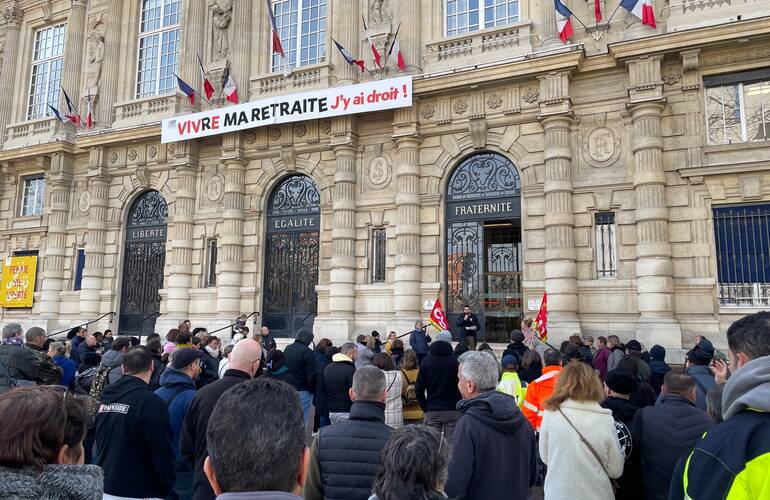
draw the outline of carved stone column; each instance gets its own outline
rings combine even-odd
[[[341,12],[334,12],[331,18],[333,38],[349,51],[355,58],[363,58],[360,49],[360,42],[361,16],[359,9],[359,2],[338,2],[333,6]],[[338,85],[344,85],[355,83],[359,80],[361,72],[358,66],[348,64],[332,42],[330,45],[331,59],[334,66]]]
[[[113,120],[114,104],[117,98],[118,84],[118,77],[120,69],[120,51],[121,23],[124,0],[110,0],[108,9],[105,16],[106,29],[105,30],[104,55],[102,63],[102,71],[98,87],[98,98],[95,104],[95,120],[98,126],[110,126]]]
[[[409,73],[411,72],[418,73],[422,71],[422,66],[421,11],[421,2],[392,2],[391,5],[396,11],[396,18],[400,24],[399,41],[399,45],[405,60],[405,72]],[[388,41],[387,49],[392,41],[392,37]],[[393,26],[394,34],[398,26]]]
[[[4,16],[6,25],[4,60],[0,75],[0,144],[5,140],[6,126],[10,123],[14,96],[18,82],[17,67],[17,60],[19,52],[19,43],[20,29],[24,13],[18,6],[17,1],[5,2]]]
[[[541,112],[540,118],[545,134],[545,180],[544,184],[546,244],[544,273],[546,290],[548,294],[549,332],[555,332],[557,340],[581,331],[578,318],[576,249],[574,240],[573,187],[571,176],[572,153],[571,149],[570,130],[573,121],[569,90],[569,75],[565,73],[552,73],[540,78]]]
[[[204,42],[207,31],[206,21],[207,17],[207,6],[209,2],[200,0],[196,1],[182,2],[183,13],[180,25],[184,27],[181,31],[181,44],[179,56],[179,76],[195,88],[201,88],[200,74],[196,54],[204,58],[203,52]],[[194,111],[194,107],[190,106],[188,99],[184,96],[180,110],[181,114],[188,113]],[[200,99],[196,99],[197,104]]]
[[[350,337],[355,305],[355,230],[356,188],[357,135],[352,131],[356,119],[351,116],[332,120],[332,134],[337,136],[332,138],[332,146],[336,161],[336,169],[334,177],[333,201],[334,223],[332,230],[332,251],[329,294],[329,312],[330,318],[337,328],[340,336]]]
[[[223,140],[225,144],[222,159],[225,165],[225,175],[223,223],[219,244],[217,282],[217,310],[220,317],[234,319],[241,312],[242,261],[243,257],[246,162],[242,156],[239,142],[240,138],[238,133],[226,135]]]
[[[55,154],[50,160],[46,158],[37,160],[47,172],[45,177],[47,205],[46,209],[47,219],[47,232],[45,240],[45,251],[40,307],[40,312],[42,316],[50,320],[56,319],[60,313],[60,293],[64,290],[65,272],[65,256],[67,241],[67,234],[66,229],[69,211],[70,192],[71,188],[73,159],[63,154]]]
[[[540,47],[544,48],[550,48],[562,46],[564,44],[559,37],[559,35],[556,23],[556,15],[553,2],[543,2],[540,4],[543,11],[542,42]]]
[[[637,297],[640,316],[637,327],[637,337],[646,345],[660,344],[666,347],[681,348],[681,330],[674,316],[674,296],[673,269],[669,239],[669,216],[666,200],[666,175],[663,167],[662,156],[661,116],[665,103],[662,93],[663,83],[661,77],[660,65],[662,56],[639,59],[628,63],[630,84],[629,93],[629,102],[633,131],[634,183],[636,198],[636,218],[637,238],[636,251]]]
[[[95,148],[90,151],[88,179],[89,219],[85,250],[86,255],[80,294],[80,312],[84,319],[94,319],[100,315],[101,292],[104,288],[104,257],[106,249],[107,221],[109,198],[109,189],[111,178],[106,169],[106,158],[107,152],[105,148]]]
[[[420,177],[419,156],[419,148],[423,138],[417,133],[416,125],[415,107],[396,110],[395,123],[413,123],[402,130],[396,127],[394,136],[397,150],[395,173],[397,214],[395,271],[394,278],[394,310],[396,319],[405,322],[398,327],[409,329],[420,316],[421,308],[420,203],[419,181]]]
[[[62,87],[65,89],[70,98],[84,117],[85,108],[81,109],[80,100],[80,84],[84,46],[84,39],[86,15],[86,8],[87,0],[71,0],[71,7],[67,23],[67,28],[65,48],[65,52],[61,82]]]
[[[173,217],[173,237],[171,241],[172,256],[166,286],[166,314],[170,319],[180,322],[189,316],[190,289],[192,288],[192,262],[194,219],[198,165],[197,142],[189,141],[176,144],[176,155],[172,162],[173,170],[177,173]]]

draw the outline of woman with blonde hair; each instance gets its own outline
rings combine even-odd
[[[424,414],[416,398],[416,382],[419,371],[418,355],[411,349],[405,351],[401,364],[402,386],[403,419],[405,424],[418,424],[423,422]]]
[[[571,361],[561,372],[552,395],[545,403],[546,409],[540,430],[539,449],[542,460],[548,466],[544,489],[545,499],[584,498],[614,500],[612,480],[621,476],[624,462],[611,411],[603,408],[599,404],[605,397],[602,385],[591,366],[579,361]]]
[[[607,338],[608,342],[608,346],[611,352],[607,360],[607,370],[608,372],[618,367],[618,365],[625,355],[625,348],[617,335],[609,335]]]

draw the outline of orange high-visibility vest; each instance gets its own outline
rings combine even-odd
[[[544,406],[545,402],[552,394],[557,380],[562,368],[559,366],[547,366],[543,368],[542,376],[532,382],[527,388],[524,401],[521,410],[532,426],[535,431],[539,431],[545,410]]]

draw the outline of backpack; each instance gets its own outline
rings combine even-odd
[[[100,366],[97,371],[92,381],[89,393],[90,399],[87,404],[89,417],[95,418],[101,404],[101,395],[104,389],[109,383],[109,375],[113,367]]]
[[[416,396],[416,388],[415,381],[411,381],[405,371],[401,370],[408,383],[402,395],[403,403],[406,406],[413,406],[420,405]]]

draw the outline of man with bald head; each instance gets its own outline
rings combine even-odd
[[[216,496],[210,486],[204,472],[203,467],[207,454],[206,432],[209,420],[216,404],[223,393],[232,387],[253,378],[259,368],[262,351],[260,343],[252,339],[243,339],[236,344],[229,357],[229,364],[227,370],[222,378],[207,385],[197,392],[190,405],[183,424],[180,439],[180,449],[182,457],[187,466],[193,468],[193,499],[198,500],[214,500]]]

